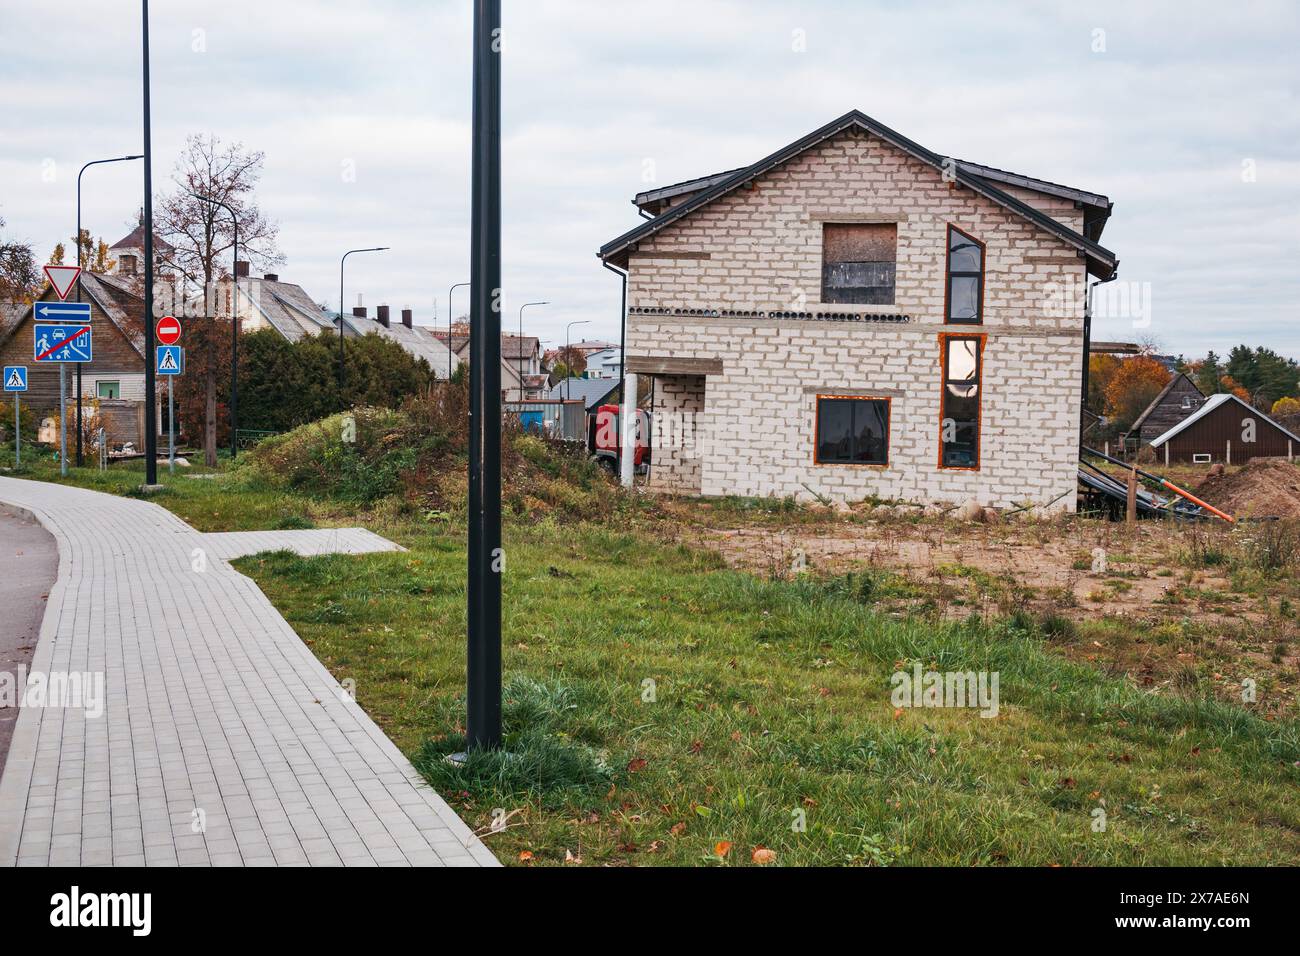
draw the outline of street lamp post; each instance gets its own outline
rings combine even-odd
[[[385,251],[392,247],[370,247],[368,248],[350,250],[343,255],[340,262],[340,300],[339,323],[339,399],[342,404],[345,372],[344,361],[344,267],[347,257],[355,253]]]
[[[534,302],[526,303],[520,307],[519,314],[519,332],[518,339],[519,367],[519,375],[520,401],[522,402],[525,398],[525,394],[523,374],[523,312],[527,307],[534,306],[548,305],[549,301],[540,301]]]
[[[231,442],[231,457],[233,462],[237,454],[237,388],[239,319],[238,310],[238,219],[234,210],[225,202],[191,192],[190,194],[201,201],[207,202],[225,209],[231,215],[233,226],[233,249],[232,282],[233,286],[232,299],[232,359],[230,416]],[[204,290],[205,301],[208,290]],[[172,386],[169,381],[169,395]],[[169,407],[169,416],[173,413]],[[172,426],[169,420],[169,431]]]
[[[150,92],[149,13],[148,0],[142,0],[143,173],[145,286],[144,291],[145,411],[145,485],[150,488],[157,485],[157,427],[154,310],[154,257],[152,194],[152,148]]]
[[[94,165],[143,159],[143,155],[130,155],[120,157],[91,161],[82,166],[77,178],[76,200],[77,210],[77,223],[74,243],[77,249],[77,265],[81,267],[81,184],[82,176],[87,169]],[[82,415],[82,363],[76,363],[76,388],[77,392],[76,403],[76,460],[78,468],[83,466]],[[81,303],[81,290],[80,277],[77,278],[76,301]],[[91,264],[88,254],[86,268]]]
[[[566,325],[566,346],[565,353],[566,375],[566,401],[571,397],[571,386],[569,383],[572,377],[572,370],[570,366],[571,358],[570,331],[573,326],[579,324],[587,324],[592,320],[576,320]]]
[[[502,427],[499,300],[501,285],[501,0],[476,0],[474,7],[473,48],[471,235],[471,315],[470,420],[468,479],[468,526],[466,751],[499,748],[502,740],[501,603],[504,556],[501,550],[501,431]]]
[[[452,335],[453,323],[452,298],[454,291],[458,288],[471,286],[469,282],[462,282],[450,286],[448,297],[449,304],[448,325],[448,357],[449,361],[448,372],[449,381],[452,373],[453,361],[453,350]]]

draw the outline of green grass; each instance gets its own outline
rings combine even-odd
[[[504,585],[505,750],[477,755],[458,770],[442,758],[463,748],[465,599],[463,522],[452,515],[428,522],[397,507],[352,515],[333,505],[250,488],[228,478],[179,480],[156,501],[208,529],[273,527],[287,515],[363,524],[412,548],[406,553],[301,558],[281,551],[239,561],[336,677],[355,681],[357,700],[506,863],[552,864],[747,865],[756,846],[770,848],[783,865],[1203,865],[1300,863],[1300,728],[1294,720],[1268,721],[1202,694],[1196,681],[1158,695],[1054,653],[1051,643],[1069,635],[1060,623],[1025,615],[948,624],[881,612],[889,582],[867,576],[769,581],[726,569],[715,555],[657,542],[631,514],[618,526],[508,520]],[[970,709],[893,709],[888,677],[916,660],[933,669],[998,671],[1001,715],[989,720]],[[76,475],[78,482],[128,494],[138,475]],[[1093,832],[1094,813],[1104,806],[1106,832]]]

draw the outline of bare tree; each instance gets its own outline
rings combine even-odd
[[[217,296],[217,281],[233,277],[227,268],[235,237],[231,213],[208,198],[227,205],[238,220],[239,256],[264,266],[283,261],[275,246],[279,226],[265,217],[254,201],[253,193],[261,176],[264,154],[259,151],[246,151],[241,143],[223,145],[218,137],[190,136],[173,172],[174,191],[159,198],[154,219],[157,235],[171,246],[159,255],[161,264],[175,274],[181,301],[188,302],[195,291],[199,294],[196,316],[208,326],[194,337],[200,347],[187,355],[190,381],[203,380],[204,457],[209,467],[216,464],[218,410],[217,405],[217,373],[223,362],[228,370],[229,356],[219,354],[221,338],[218,327],[236,319],[229,315],[226,298]],[[195,388],[179,382],[181,388],[192,400]],[[182,399],[182,411],[196,403]]]

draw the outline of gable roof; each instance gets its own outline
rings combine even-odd
[[[143,323],[144,309],[143,297],[137,292],[133,283],[128,278],[84,271],[79,274],[77,281],[81,289],[119,331],[143,361],[144,355],[144,332],[134,330],[130,320]],[[0,314],[0,346],[8,341],[33,314],[34,304],[27,304],[9,316],[7,321]],[[53,288],[47,284],[35,301],[49,301],[44,298]]]
[[[1243,401],[1238,396],[1228,393],[1219,393],[1212,396],[1194,413],[1150,442],[1153,447],[1161,445],[1216,409],[1229,402],[1235,402],[1255,416],[1276,427],[1294,441],[1300,442],[1300,437],[1283,427],[1267,415]]]
[[[278,332],[288,341],[295,342],[304,337],[314,336],[322,330],[336,328],[336,317],[334,313],[327,312],[314,302],[302,287],[294,283],[246,276],[239,278],[240,304],[251,306]],[[228,283],[230,278],[224,278],[222,284]]]
[[[653,235],[668,225],[744,185],[821,143],[850,129],[862,129],[940,171],[944,171],[946,157],[932,152],[857,110],[852,110],[835,120],[749,166],[721,176],[709,186],[689,199],[644,222],[601,247],[597,256],[607,261],[626,252],[632,245]],[[993,185],[990,179],[975,173],[970,165],[954,160],[953,174],[957,182],[1023,218],[1074,247],[1086,257],[1089,272],[1102,278],[1109,278],[1118,267],[1119,260],[1113,252]],[[991,171],[994,167],[979,167]]]
[[[1160,406],[1173,390],[1178,383],[1180,379],[1186,379],[1193,389],[1204,398],[1204,394],[1186,373],[1176,373],[1165,387],[1132,424],[1129,429],[1130,433],[1139,429],[1151,414]]]
[[[583,400],[585,408],[589,411],[604,403],[611,394],[618,389],[621,383],[619,379],[570,378],[562,379],[552,386],[549,395],[551,399],[562,400],[568,398]]]
[[[127,249],[143,249],[145,235],[142,221],[131,233],[111,245],[110,250],[122,248]],[[174,251],[174,247],[155,233],[154,238],[154,245],[155,253]]]

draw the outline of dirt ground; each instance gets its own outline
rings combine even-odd
[[[1240,470],[1213,474],[1205,478],[1194,490],[1198,496],[1236,517],[1263,517],[1300,518],[1300,469],[1284,459],[1256,459]]]
[[[1240,682],[1247,677],[1268,688],[1267,706],[1280,711],[1294,703],[1300,684],[1300,588],[1294,568],[1258,569],[1259,526],[1244,522],[1236,526],[1145,521],[1130,529],[1121,523],[1072,515],[1051,517],[1020,516],[987,522],[964,522],[907,508],[862,506],[847,513],[801,508],[793,514],[749,513],[704,501],[671,500],[667,503],[678,540],[719,551],[729,565],[767,576],[868,574],[873,580],[873,602],[891,614],[931,615],[938,619],[1029,615],[1065,654],[1128,676],[1140,685],[1169,690],[1211,684],[1225,700],[1240,697]],[[1300,525],[1283,529],[1300,537]]]

